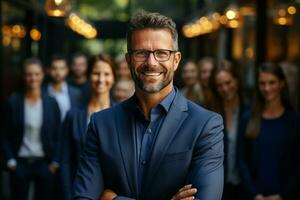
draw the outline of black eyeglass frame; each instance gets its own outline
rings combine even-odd
[[[169,60],[171,56],[172,53],[174,53],[178,52],[178,50],[162,49],[158,49],[151,51],[152,50],[140,49],[134,49],[136,50],[131,50],[127,53],[133,57],[136,62],[145,62],[149,57],[151,53],[153,54],[156,61],[160,62],[164,62]],[[155,53],[160,51],[165,51],[169,52],[169,54],[167,58],[165,59],[157,59],[157,54]],[[147,52],[147,56],[146,56],[142,59],[136,59],[136,56],[135,58],[134,53],[139,52],[137,51],[142,51]]]

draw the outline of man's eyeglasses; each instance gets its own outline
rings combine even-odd
[[[152,54],[153,52],[154,58],[157,60],[155,61],[161,62],[168,61],[170,58],[171,54],[176,52],[178,51],[163,49],[158,49],[153,51],[142,49],[136,49],[138,50],[133,50],[129,51],[129,54],[133,57],[134,61],[139,62],[145,62],[148,58],[151,52]]]

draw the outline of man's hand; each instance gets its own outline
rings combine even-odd
[[[111,200],[117,196],[117,194],[113,191],[109,189],[105,189],[103,192],[102,196],[101,196],[100,200]]]
[[[281,196],[278,194],[274,195],[272,195],[265,197],[265,200],[283,200]]]
[[[190,184],[188,185],[186,185],[179,190],[172,198],[171,200],[191,200],[195,199],[194,195],[197,193],[197,189],[196,188],[192,188],[192,185]]]

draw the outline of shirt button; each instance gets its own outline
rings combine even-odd
[[[145,159],[143,162],[142,160],[142,164],[145,165],[146,163]]]

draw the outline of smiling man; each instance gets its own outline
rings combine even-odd
[[[222,118],[217,114],[204,109],[184,98],[173,85],[173,77],[181,58],[181,54],[178,50],[178,36],[175,23],[169,18],[157,13],[140,12],[133,17],[129,25],[127,36],[128,53],[126,57],[135,85],[135,93],[133,97],[111,108],[92,115],[85,139],[85,145],[75,180],[74,187],[73,199],[82,199],[125,200],[129,199],[144,200],[188,200],[192,199],[211,200],[221,200],[223,185],[223,125]]]

